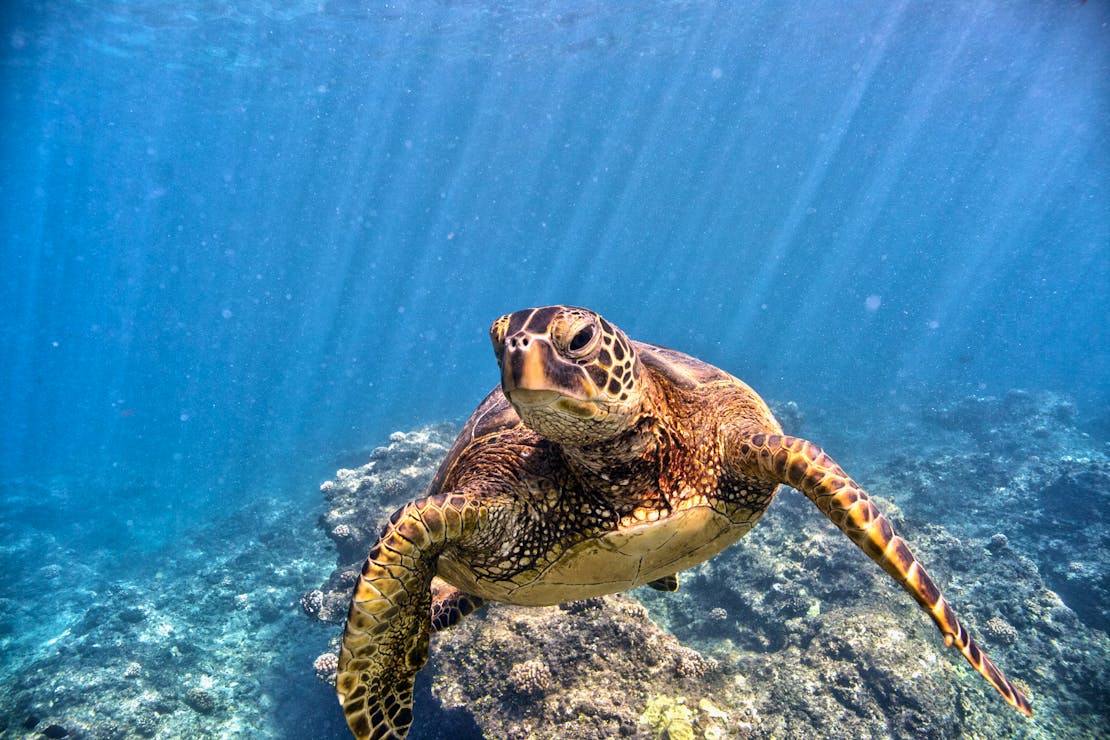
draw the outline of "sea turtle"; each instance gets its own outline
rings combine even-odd
[[[518,311],[496,319],[490,332],[502,380],[473,413],[439,469],[426,495],[392,514],[363,566],[349,609],[339,661],[336,689],[352,733],[359,738],[404,738],[411,724],[414,677],[427,659],[430,632],[452,625],[486,600],[522,605],[549,605],[623,591],[643,584],[674,591],[677,573],[716,555],[746,534],[766,510],[782,483],[800,490],[859,547],[899,583],[931,617],[946,639],[1013,707],[1031,716],[1030,704],[972,640],[929,575],[865,493],[824,451],[809,441],[785,435],[766,404],[749,386],[723,371],[679,352],[632,340],[597,313],[577,307],[553,306]]]

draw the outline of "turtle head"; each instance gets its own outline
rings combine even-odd
[[[643,404],[642,371],[631,342],[621,331],[594,312],[577,307],[552,306],[519,311],[500,317],[491,326],[491,338],[501,371],[502,389],[524,423],[538,433],[559,444],[582,445],[610,439],[632,427]]]

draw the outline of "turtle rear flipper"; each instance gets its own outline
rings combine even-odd
[[[677,592],[679,585],[677,574],[673,575],[667,576],[652,581],[646,584],[646,585],[655,590],[666,592]]]
[[[437,577],[431,583],[432,600],[431,607],[431,628],[434,633],[455,625],[464,617],[470,614],[485,604],[485,600],[480,597],[466,593]]]
[[[336,683],[338,696],[351,732],[361,740],[404,739],[412,722],[412,701],[415,676],[427,660],[432,620],[432,598],[431,585],[439,555],[448,541],[458,538],[475,527],[478,513],[459,495],[440,494],[412,502],[393,514],[376,545],[371,549],[355,588],[344,631]]]
[[[819,447],[803,439],[775,434],[754,434],[737,441],[738,459],[757,477],[770,478],[800,490],[861,549],[901,585],[931,617],[943,635],[947,646],[955,645],[968,662],[1013,706],[1027,716],[1033,716],[1027,697],[1014,687],[969,635],[928,573],[863,490]]]

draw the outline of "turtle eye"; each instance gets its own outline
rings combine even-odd
[[[593,326],[586,326],[575,334],[571,339],[568,345],[568,349],[572,352],[577,353],[585,349],[590,343],[594,337],[595,331]]]
[[[494,351],[499,362],[503,352],[503,344],[507,335],[510,318],[510,315],[506,315],[499,318],[491,325],[490,336]]]

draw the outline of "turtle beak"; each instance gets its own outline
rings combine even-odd
[[[549,406],[561,397],[557,391],[541,390],[527,390],[519,388],[506,393],[513,405],[520,407],[536,408]]]
[[[521,403],[525,405],[547,405],[560,395],[554,390],[547,369],[555,365],[555,357],[554,350],[548,342],[521,332],[505,341],[501,354],[502,388],[506,395],[515,403]]]

